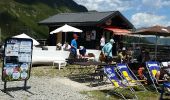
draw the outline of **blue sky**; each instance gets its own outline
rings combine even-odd
[[[135,27],[139,28],[140,27],[144,27],[156,25],[170,26],[170,0],[73,0],[79,4],[83,5],[88,8],[88,10],[106,11],[113,11],[117,10],[119,11],[135,25]]]

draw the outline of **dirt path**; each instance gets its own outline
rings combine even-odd
[[[90,98],[85,95],[79,93],[80,89],[76,88],[76,86],[73,86],[74,83],[69,82],[67,79],[56,78],[42,77],[37,77],[33,76],[29,79],[28,84],[28,86],[32,87],[27,90],[29,91],[23,91],[22,89],[18,88],[12,88],[15,87],[19,87],[23,86],[23,82],[10,82],[7,84],[9,89],[10,89],[8,93],[9,94],[6,94],[1,91],[0,92],[0,100],[90,100],[88,99]],[[4,82],[0,81],[0,88],[2,91],[3,87],[3,83]]]

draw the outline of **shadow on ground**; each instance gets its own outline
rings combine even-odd
[[[22,90],[29,93],[29,94],[34,95],[34,93],[32,93],[32,92],[28,90],[29,88],[30,90],[31,86],[27,86],[26,88],[22,87],[14,87],[6,88],[6,90],[2,89],[4,90],[1,90],[2,92],[6,94],[12,98],[14,98],[14,96],[9,93],[12,91],[18,91]]]

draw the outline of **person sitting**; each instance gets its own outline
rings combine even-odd
[[[71,47],[67,42],[62,46],[62,50],[67,51],[68,51],[72,48]]]
[[[56,48],[56,50],[61,50],[62,48],[62,44],[61,43],[57,43]]]
[[[148,84],[152,83],[151,82],[151,77],[149,75],[148,71],[145,71],[144,64],[144,63],[140,65],[138,71],[139,78],[142,80],[147,80]],[[159,72],[158,70],[154,77],[157,78],[155,79],[159,81],[160,80],[166,80],[165,76],[166,74],[165,70],[162,68],[161,67]],[[159,84],[158,82],[157,84]],[[156,80],[156,82],[157,82],[157,81]]]
[[[144,73],[145,68],[142,66],[140,66],[138,70],[138,74],[140,79],[143,80],[145,79],[146,81],[146,76],[145,78]]]
[[[122,58],[123,62],[127,62],[127,57],[128,59],[126,48],[124,46],[122,49],[123,60]]]
[[[80,57],[82,57],[80,58],[85,57],[86,52],[86,48],[83,47],[85,46],[80,46],[79,51]]]
[[[120,50],[118,50],[117,61],[119,63],[121,63],[123,58],[122,51]]]
[[[146,80],[144,83],[147,84],[147,77],[148,78],[150,78],[145,75],[147,74],[143,72],[145,72],[144,64],[141,64],[139,67],[138,72],[137,70],[139,77],[139,79],[142,80]]]
[[[122,50],[118,50],[118,57],[117,55],[118,59],[118,63],[123,63],[127,61],[127,57],[126,50],[124,47]]]
[[[168,73],[167,72],[164,68],[160,68],[160,71],[157,71],[156,75],[155,76],[156,79],[159,80],[167,80]]]

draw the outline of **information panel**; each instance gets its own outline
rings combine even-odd
[[[17,81],[28,80],[30,76],[30,72],[32,63],[32,53],[33,43],[32,39],[16,38],[10,38],[5,41],[4,50],[3,64],[2,75],[2,79],[4,82],[13,81]]]

